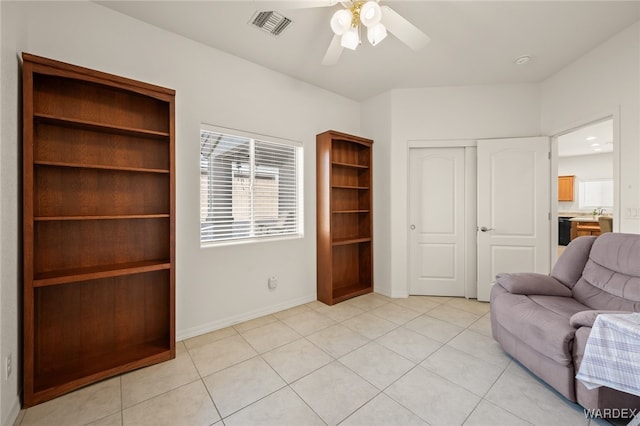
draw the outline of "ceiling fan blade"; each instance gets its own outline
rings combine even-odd
[[[314,8],[327,7],[335,6],[338,2],[338,0],[298,0],[296,1],[288,1],[284,2],[284,8],[289,10],[300,9]]]
[[[326,52],[322,62],[322,65],[328,66],[335,65],[338,61],[342,53],[343,49],[341,45],[341,37],[337,35],[334,35],[332,40]]]
[[[382,22],[386,29],[416,52],[421,49],[431,40],[430,38],[414,25],[408,21],[388,6],[381,6],[382,12]]]

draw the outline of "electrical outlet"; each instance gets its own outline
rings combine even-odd
[[[270,276],[268,280],[268,288],[272,290],[277,288],[278,282],[276,276]]]
[[[6,357],[5,362],[5,380],[8,380],[12,373],[12,354],[10,354]]]

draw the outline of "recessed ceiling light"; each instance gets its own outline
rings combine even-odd
[[[601,151],[603,149],[599,148],[594,148],[594,151],[597,152]]]
[[[585,139],[588,141],[595,140],[598,138],[595,136],[590,136]]]
[[[598,143],[594,143],[590,145],[593,147],[596,147],[601,145]]]
[[[515,57],[514,63],[518,65],[523,65],[527,63],[531,60],[531,56],[529,55],[522,55],[516,58]]]

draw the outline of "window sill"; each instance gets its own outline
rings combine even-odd
[[[295,240],[304,238],[304,233],[292,235],[271,236],[259,237],[247,238],[232,240],[227,240],[215,242],[205,243],[200,243],[200,248],[203,249],[223,247],[249,244],[273,242],[291,240]]]

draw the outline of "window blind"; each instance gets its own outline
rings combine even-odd
[[[301,234],[301,146],[295,143],[269,140],[265,137],[255,137],[231,134],[202,128],[200,139],[200,202],[201,244],[205,245],[216,242]]]

